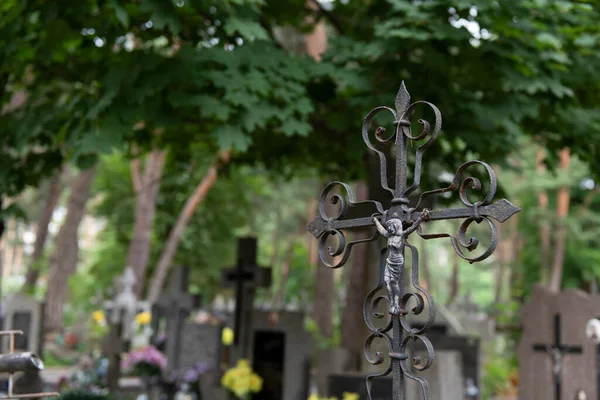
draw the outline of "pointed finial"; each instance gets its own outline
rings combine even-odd
[[[403,114],[410,104],[410,96],[406,88],[404,81],[402,81],[398,92],[395,101],[396,112],[397,112],[399,118],[401,114]]]

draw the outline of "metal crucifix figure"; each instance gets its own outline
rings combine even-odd
[[[375,108],[364,119],[362,130],[363,139],[368,148],[378,155],[380,163],[380,180],[382,188],[390,195],[389,206],[385,207],[376,200],[356,201],[349,185],[336,181],[328,184],[322,192],[319,205],[319,216],[305,227],[319,240],[319,253],[322,263],[331,268],[339,268],[347,262],[353,245],[378,239],[380,235],[387,238],[387,246],[381,250],[378,285],[366,297],[363,310],[365,321],[371,333],[365,340],[364,355],[368,362],[374,365],[383,364],[386,358],[381,351],[372,356],[372,344],[377,338],[387,343],[389,364],[383,372],[367,378],[367,391],[370,400],[373,378],[393,374],[393,400],[405,400],[405,377],[420,383],[424,400],[428,399],[429,389],[428,382],[415,374],[430,367],[434,359],[434,348],[423,332],[435,321],[435,305],[432,297],[419,283],[419,262],[417,248],[409,242],[409,236],[415,232],[423,239],[449,238],[458,255],[471,263],[487,259],[495,250],[498,240],[497,230],[491,218],[502,223],[521,210],[505,199],[493,203],[497,185],[495,173],[489,164],[479,161],[470,161],[459,167],[450,185],[444,188],[421,192],[418,196],[409,197],[420,189],[422,155],[436,141],[441,129],[441,114],[435,105],[424,101],[410,102],[410,97],[403,82],[395,100],[395,109],[383,106]],[[423,208],[424,200],[432,196],[455,191],[459,191],[459,198],[466,207],[452,209],[430,210]],[[486,221],[491,231],[489,246],[481,254],[470,257],[462,250],[475,251],[480,243],[476,238],[466,238],[468,227],[474,222],[478,224]],[[445,233],[423,233],[423,223],[448,219],[464,219],[456,236]],[[433,111],[435,120],[433,126],[426,120],[417,121],[423,126],[421,133],[413,137],[410,119],[416,107],[427,106]],[[386,129],[381,126],[376,128],[373,142],[369,131],[373,121],[379,112],[392,113],[394,132],[386,138]],[[395,151],[395,187],[389,187],[386,153],[381,149],[387,144],[393,144]],[[350,229],[376,226],[376,231],[372,237],[347,242],[345,232]],[[413,183],[408,187],[408,140],[422,143],[416,149],[414,157]],[[489,177],[486,194],[480,180],[472,176],[462,177],[466,170],[473,166],[482,167]],[[404,286],[405,254],[406,247],[411,251],[411,282],[415,292],[406,291]],[[427,360],[414,356],[411,365],[408,364],[410,345],[419,341],[427,350]],[[348,205],[373,208],[374,212],[355,218],[349,217]],[[418,315],[428,310],[427,322],[421,327],[411,326],[408,314]],[[382,301],[387,301],[389,318],[377,327],[373,320],[386,318],[377,309]],[[483,193],[478,201],[470,201],[468,190]],[[330,202],[340,208],[332,216],[327,207]],[[338,240],[333,247],[327,243],[332,237]],[[385,286],[387,295],[381,293]]]

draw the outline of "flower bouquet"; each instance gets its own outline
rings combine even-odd
[[[234,368],[229,369],[223,377],[221,382],[222,386],[232,392],[235,396],[241,400],[249,400],[251,393],[256,393],[261,392],[263,381],[257,374],[253,372],[247,360],[241,359]]]
[[[201,398],[200,381],[201,376],[207,373],[210,369],[209,364],[198,362],[191,367],[173,371],[168,377],[167,382],[175,388],[180,389],[186,384],[197,396],[197,398]]]
[[[122,361],[121,366],[122,370],[126,373],[137,376],[151,378],[156,377],[160,377],[167,367],[167,360],[164,354],[158,350],[153,346],[148,346],[131,351]]]
[[[74,373],[69,377],[65,376],[59,380],[57,390],[62,393],[69,393],[72,398],[79,396],[90,396],[105,397],[109,394],[106,384],[106,377],[108,362],[105,358],[95,358],[85,355],[80,358],[78,363],[78,367]]]

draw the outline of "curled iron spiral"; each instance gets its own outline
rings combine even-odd
[[[343,221],[347,214],[349,205],[354,206],[362,204],[370,204],[374,205],[378,212],[383,213],[383,207],[379,202],[373,201],[356,201],[350,186],[340,181],[335,181],[328,184],[323,190],[320,198],[319,207],[320,217],[329,224],[336,221]],[[319,255],[321,260],[324,265],[330,268],[338,268],[344,265],[347,261],[350,255],[352,246],[359,243],[368,242],[374,240],[378,237],[377,231],[370,237],[347,242],[345,233],[342,229],[328,228],[324,232],[319,238]],[[328,204],[337,205],[340,209],[336,212],[330,214],[327,209]],[[346,192],[346,197],[333,191],[339,188]],[[329,244],[329,240],[333,237],[337,240],[337,244],[333,245]],[[329,260],[333,257],[333,261]]]
[[[424,239],[449,238],[456,253],[462,258],[472,263],[484,260],[490,256],[496,249],[498,242],[498,234],[496,226],[489,217],[480,215],[479,208],[492,204],[497,188],[497,181],[495,173],[491,166],[485,162],[477,161],[469,161],[459,167],[450,185],[444,188],[423,192],[419,197],[416,207],[419,207],[423,200],[429,196],[453,191],[458,189],[460,198],[462,203],[473,210],[473,216],[467,217],[460,226],[456,236],[446,233],[440,233],[426,234],[419,230],[416,232]],[[483,253],[477,256],[469,256],[464,253],[463,249],[472,252],[479,248],[480,241],[474,237],[467,238],[467,231],[473,222],[479,224],[484,221],[487,222],[490,230],[490,243]],[[484,189],[480,179],[472,176],[462,177],[466,170],[471,167],[477,165],[483,166],[489,177],[489,187],[482,199],[472,202],[469,198],[468,193],[470,189],[475,192],[480,192]]]

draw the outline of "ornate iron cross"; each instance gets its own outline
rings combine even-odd
[[[416,375],[416,371],[424,371],[432,365],[434,358],[434,350],[430,341],[422,334],[434,322],[436,313],[433,298],[419,283],[417,248],[408,242],[408,236],[415,231],[422,239],[449,238],[458,255],[471,263],[487,259],[494,251],[498,241],[497,229],[491,219],[502,223],[521,210],[505,199],[493,203],[497,185],[495,174],[490,165],[480,161],[469,161],[458,168],[451,184],[448,187],[422,192],[412,200],[408,197],[419,189],[423,154],[436,140],[441,130],[441,114],[435,105],[424,101],[411,102],[403,81],[395,102],[395,109],[383,106],[377,107],[365,117],[362,127],[362,137],[367,146],[379,156],[381,187],[391,195],[391,206],[386,211],[381,203],[373,200],[356,201],[349,186],[344,183],[336,181],[327,185],[321,194],[319,208],[319,215],[305,228],[319,239],[319,254],[323,263],[330,268],[339,268],[347,262],[352,245],[377,239],[381,235],[387,238],[387,246],[381,250],[379,283],[366,297],[363,311],[366,324],[371,332],[365,341],[364,356],[371,365],[382,364],[385,360],[384,354],[378,351],[373,358],[371,347],[375,339],[383,339],[390,350],[388,355],[390,362],[385,372],[367,377],[367,389],[370,400],[372,382],[374,378],[393,374],[393,400],[405,399],[405,378],[413,379],[421,385],[424,399],[428,398],[429,387],[426,380]],[[486,221],[492,231],[489,247],[480,255],[468,257],[463,250],[474,251],[480,244],[476,238],[466,238],[468,228],[474,221],[478,224]],[[423,200],[430,196],[456,191],[466,208],[431,210],[423,208]],[[445,233],[425,234],[420,228],[421,222],[464,218],[456,236]],[[480,180],[472,176],[462,177],[466,170],[473,166],[483,167],[489,176],[488,190],[481,200],[471,202],[467,193],[469,189],[482,192],[483,186]],[[430,122],[424,120],[417,121],[424,127],[418,136],[412,135],[410,118],[414,110],[422,105],[434,110],[435,120],[432,131]],[[375,143],[371,139],[370,129],[374,117],[382,112],[392,114],[394,128],[393,133],[386,137],[386,129],[380,125],[374,132]],[[381,149],[385,143],[393,144],[395,151],[395,184],[393,188],[388,185],[386,153]],[[346,242],[344,229],[377,227],[373,237]],[[404,292],[404,257],[407,246],[410,250],[412,261],[411,281],[416,292]],[[409,141],[425,141],[416,148],[413,183],[407,186]],[[348,218],[348,205],[369,204],[377,210],[374,214],[356,218]],[[413,356],[411,367],[407,364],[409,345],[417,341],[421,342],[427,350],[427,361]],[[421,328],[412,326],[406,317],[410,313],[417,315],[428,309],[428,320]],[[376,311],[382,301],[388,302],[389,321],[382,327],[375,326],[373,318],[382,319],[385,315]],[[339,211],[334,215],[329,215],[326,207],[329,202],[338,205]],[[337,245],[329,247],[327,243],[329,238],[337,238]],[[346,192],[347,198],[337,193],[337,189]],[[387,296],[379,292],[386,286]],[[416,302],[410,310],[409,300]]]

